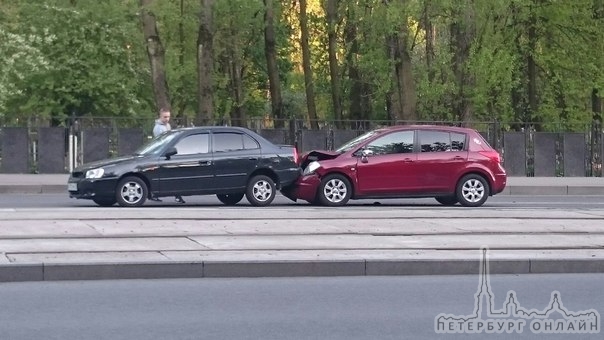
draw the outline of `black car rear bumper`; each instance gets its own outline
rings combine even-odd
[[[279,179],[279,189],[283,189],[284,188],[289,187],[296,183],[301,174],[301,170],[298,168],[289,168],[291,169],[277,170],[275,171]]]

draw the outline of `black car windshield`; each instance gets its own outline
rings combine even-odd
[[[142,146],[133,153],[136,155],[149,155],[158,154],[165,145],[169,143],[176,137],[178,133],[174,133],[168,132],[169,133],[164,133],[154,138]]]
[[[336,148],[336,152],[340,153],[344,153],[354,148],[361,143],[366,140],[377,134],[379,131],[375,130],[366,133],[355,138],[349,141],[337,149]]]

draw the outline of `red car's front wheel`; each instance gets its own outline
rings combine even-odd
[[[352,187],[349,180],[345,176],[338,174],[331,174],[322,179],[318,194],[318,199],[323,205],[332,206],[342,206],[346,204],[352,195]]]

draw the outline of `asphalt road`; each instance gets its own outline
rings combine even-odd
[[[436,334],[435,318],[440,314],[469,315],[473,313],[479,280],[477,275],[460,276],[292,278],[87,281],[6,283],[0,284],[0,333],[3,339],[262,339],[464,339],[470,334]],[[490,279],[494,310],[501,309],[510,291],[514,291],[520,306],[526,309],[545,310],[552,301],[552,292],[557,290],[565,311],[575,313],[592,309],[599,313],[604,310],[604,295],[601,290],[604,274],[560,275],[533,275],[492,275]],[[482,334],[472,337],[506,339],[601,339],[603,334],[535,334],[529,329],[530,319],[520,333]],[[554,312],[549,318],[559,319],[561,314]]]
[[[513,208],[534,209],[538,208],[585,209],[597,209],[604,208],[604,196],[575,196],[571,195],[553,196],[500,195],[489,198],[483,208]],[[86,207],[97,206],[91,200],[80,200],[69,198],[67,194],[1,194],[0,199],[0,208],[36,208],[69,207]],[[348,205],[375,205],[399,207],[443,207],[432,198],[425,198],[421,199],[362,200],[351,200]],[[145,206],[221,206],[222,204],[213,196],[199,196],[185,197],[186,205],[176,203],[172,197],[164,197],[161,202],[148,201]],[[270,206],[309,206],[305,201],[295,203],[279,194]],[[245,198],[239,203],[243,205],[250,205]]]

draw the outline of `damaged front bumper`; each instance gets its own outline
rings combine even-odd
[[[308,202],[314,202],[316,198],[317,192],[321,182],[320,178],[315,174],[309,174],[311,175],[302,176],[292,185],[282,189],[281,192],[284,196],[290,199],[295,202],[299,199],[304,200]]]

